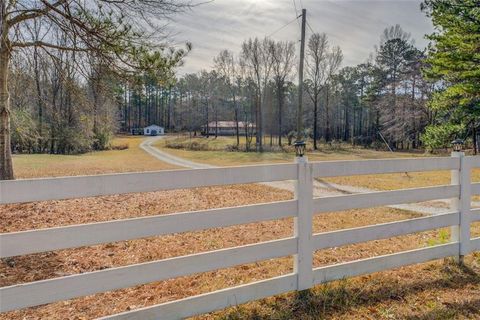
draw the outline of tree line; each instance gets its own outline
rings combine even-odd
[[[436,30],[429,38],[432,42],[426,50],[416,47],[410,34],[397,25],[386,28],[380,36],[380,41],[368,59],[359,65],[342,67],[343,54],[341,48],[332,45],[326,34],[313,32],[307,42],[304,92],[306,105],[302,117],[306,130],[302,134],[313,139],[314,149],[318,149],[318,142],[344,141],[356,145],[402,150],[425,148],[432,151],[449,147],[454,138],[466,139],[476,155],[479,147],[480,121],[479,100],[480,90],[478,53],[479,45],[478,0],[426,0],[420,8],[431,18]],[[238,122],[255,123],[256,129],[246,134],[247,149],[260,151],[284,143],[282,139],[295,137],[298,88],[295,79],[298,64],[294,42],[277,41],[268,37],[247,39],[242,44],[240,52],[236,53],[226,49],[213,58],[214,69],[181,76],[168,91],[167,117],[158,120],[171,131],[188,131],[195,134],[212,123],[221,120],[234,120],[237,124],[237,147],[239,143]]]
[[[366,146],[387,144],[393,149],[410,149],[422,146],[421,133],[435,118],[435,112],[426,107],[434,89],[435,82],[425,78],[421,71],[425,64],[425,53],[414,46],[411,36],[397,25],[387,28],[381,35],[379,44],[368,61],[356,66],[342,67],[343,54],[341,48],[331,44],[326,34],[313,32],[308,39],[306,53],[304,112],[303,119],[306,130],[302,134],[312,138],[316,150],[320,141],[330,143],[335,140]],[[141,126],[155,121],[171,130],[198,133],[212,122],[231,119],[237,123],[237,146],[239,142],[238,122],[254,123],[257,130],[251,130],[246,149],[262,151],[265,147],[282,146],[284,139],[294,136],[298,89],[295,79],[298,61],[294,42],[276,40],[269,38],[251,38],[243,41],[240,52],[236,54],[226,48],[213,58],[214,69],[184,75],[171,85],[151,88],[149,79],[145,77],[143,91],[128,90],[124,96],[123,105],[127,114],[134,113],[134,119],[127,116],[124,120],[127,130],[134,126]],[[162,111],[158,117],[158,108]],[[140,110],[145,110],[143,117]]]

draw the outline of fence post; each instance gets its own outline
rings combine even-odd
[[[453,151],[451,156],[459,159],[459,170],[451,170],[451,185],[459,185],[460,191],[459,197],[452,199],[451,206],[452,210],[459,212],[459,225],[453,226],[451,228],[451,242],[459,242],[459,253],[455,260],[462,265],[464,261],[464,256],[468,254],[470,250],[470,217],[471,195],[471,166],[468,160],[465,156],[464,152],[457,152]]]
[[[297,275],[298,284],[297,285],[297,290],[305,290],[313,287],[313,247],[312,243],[313,203],[313,173],[312,165],[308,163],[308,159],[304,156],[294,158],[297,165],[298,176],[295,191],[295,197],[298,204],[297,217],[294,218],[294,235],[297,239],[298,243],[298,251],[294,258],[294,271]]]

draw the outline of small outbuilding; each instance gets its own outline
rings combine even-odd
[[[144,128],[144,135],[155,136],[160,135],[164,135],[164,128],[154,124]]]

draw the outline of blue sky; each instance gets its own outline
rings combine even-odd
[[[431,33],[433,29],[430,20],[419,10],[421,1],[413,0],[264,0],[215,0],[195,7],[191,10],[176,17],[170,26],[174,35],[174,43],[189,41],[193,44],[193,50],[185,61],[185,65],[179,70],[180,74],[198,71],[211,68],[213,56],[223,49],[229,49],[235,53],[239,52],[242,41],[250,37],[263,37],[272,33],[296,17],[295,5],[299,14],[302,7],[307,9],[307,20],[311,28],[316,32],[325,32],[329,37],[331,44],[340,46],[344,54],[344,65],[354,65],[365,61],[374,50],[374,46],[379,43],[380,35],[385,28],[392,25],[399,24],[412,35],[416,45],[421,48],[426,46],[425,34]],[[271,37],[277,40],[300,40],[300,21],[294,21]],[[307,37],[312,32],[307,27]]]

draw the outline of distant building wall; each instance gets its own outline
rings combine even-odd
[[[208,129],[208,134],[211,135],[216,135],[214,134],[226,136],[232,135],[236,135],[236,123],[233,121],[221,121],[215,122],[209,122]],[[239,135],[245,135],[246,124],[243,122],[239,122]],[[248,124],[249,130],[255,131],[255,124]],[[207,133],[207,129],[205,126],[202,131],[204,135]]]

